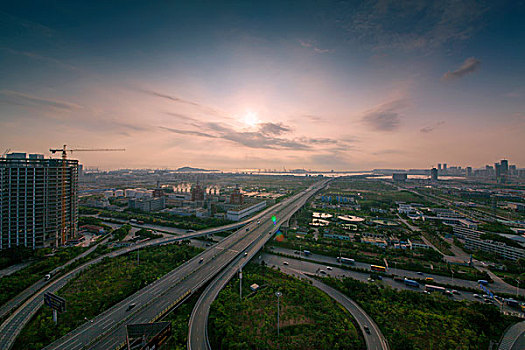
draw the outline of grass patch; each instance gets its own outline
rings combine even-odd
[[[219,294],[217,299],[211,306],[208,330],[212,348],[219,349],[365,349],[364,341],[353,322],[351,315],[328,296],[308,283],[263,266],[250,263],[243,272],[243,302],[239,302],[238,279],[233,279]],[[280,301],[280,337],[277,336],[276,320],[277,312],[277,299],[275,294],[279,290],[282,294]],[[262,287],[255,293],[250,292],[249,285],[256,283]]]
[[[16,340],[14,349],[39,349],[59,338],[85,322],[85,318],[91,319],[112,306],[164,275],[200,252],[200,249],[187,245],[174,245],[146,248],[140,250],[140,265],[137,265],[137,253],[135,252],[110,259],[108,258],[81,273],[60,290],[57,294],[66,299],[67,311],[59,316],[59,322],[55,326],[52,320],[52,310],[46,306],[42,307],[23,330]]]

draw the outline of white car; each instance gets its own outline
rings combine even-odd
[[[289,264],[286,260],[285,262],[284,260],[283,265],[289,265]]]
[[[332,267],[328,266],[325,268],[328,270],[332,270]]]

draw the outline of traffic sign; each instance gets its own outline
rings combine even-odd
[[[54,294],[47,292],[44,295],[44,303],[53,309],[61,313],[66,311],[66,300]]]

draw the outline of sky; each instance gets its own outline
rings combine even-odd
[[[200,1],[18,1],[0,5],[0,153],[8,150],[49,155],[49,148],[125,148],[125,152],[77,152],[72,155],[84,164],[105,169],[128,168],[176,168],[184,166],[223,170],[258,169],[364,170],[382,168],[428,168],[441,164],[480,167],[505,158],[525,168],[525,0],[506,1]]]

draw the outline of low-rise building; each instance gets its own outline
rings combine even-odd
[[[430,246],[425,243],[423,242],[425,241],[414,239],[408,239],[408,245],[409,245],[411,250],[416,249],[430,249]]]
[[[158,211],[164,209],[165,205],[165,197],[159,197],[155,198],[130,199],[128,202],[129,208],[133,209],[137,209],[145,212]]]
[[[262,202],[247,204],[235,209],[229,209],[227,212],[227,219],[234,221],[239,221],[244,218],[266,207],[266,201],[260,201]]]
[[[465,238],[465,248],[472,250],[479,250],[490,253],[498,255],[506,259],[512,260],[516,260],[521,258],[525,258],[525,249],[521,249],[516,247],[509,246],[502,242],[495,241],[491,240],[485,240],[469,238]]]

